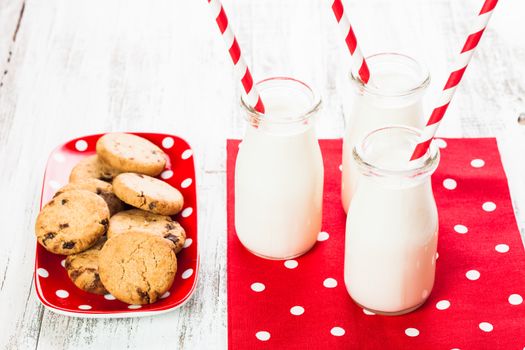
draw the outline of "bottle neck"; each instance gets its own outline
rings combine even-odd
[[[403,189],[413,187],[429,181],[430,177],[438,166],[439,162],[439,152],[437,147],[432,144],[424,157],[414,161],[410,161],[410,156],[420,137],[420,130],[404,126],[389,126],[374,131],[367,135],[360,144],[356,145],[353,150],[353,157],[357,164],[362,175],[382,186],[393,189]]]

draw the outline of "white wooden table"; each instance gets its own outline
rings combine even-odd
[[[0,185],[3,199],[0,203],[0,349],[54,349],[71,348],[94,349],[148,348],[223,349],[227,343],[226,294],[226,237],[225,138],[242,136],[243,125],[238,104],[240,90],[233,76],[232,66],[208,9],[206,0],[45,0],[0,0]],[[185,137],[194,147],[198,169],[201,269],[199,284],[192,300],[179,310],[156,317],[114,320],[78,319],[61,316],[45,310],[36,298],[32,280],[35,240],[32,228],[37,214],[42,177],[47,156],[56,145],[80,135],[116,130],[121,131],[155,131],[173,133]],[[278,75],[291,75],[309,82],[321,92],[324,102],[324,113],[318,125],[318,135],[324,138],[340,137],[342,133],[342,89],[348,69],[348,58],[326,0],[223,0],[256,79]],[[440,130],[443,136],[498,136],[521,232],[525,234],[525,126],[519,127],[516,121],[519,112],[525,111],[525,31],[522,20],[525,6],[522,0],[501,0],[498,8]],[[411,54],[425,61],[434,78],[425,103],[429,103],[443,84],[451,58],[462,45],[470,18],[480,7],[482,0],[345,0],[364,52],[399,51]]]

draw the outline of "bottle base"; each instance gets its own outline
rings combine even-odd
[[[243,245],[250,253],[258,257],[268,260],[273,260],[280,261],[292,259],[296,258],[303,255],[307,253],[314,247],[316,242],[315,241],[312,245],[302,252],[297,254],[289,255],[291,256],[281,257],[267,256],[256,252],[250,249]]]
[[[356,304],[365,310],[366,310],[375,314],[386,316],[398,316],[402,315],[407,314],[414,311],[420,307],[425,303],[427,299],[424,300],[420,303],[415,306],[405,309],[398,311],[390,312],[372,309],[365,306],[352,299]]]

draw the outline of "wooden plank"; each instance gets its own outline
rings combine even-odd
[[[2,82],[5,78],[4,76],[8,74],[8,66],[12,56],[13,47],[17,37],[18,30],[22,21],[25,4],[24,0],[5,0],[0,2],[0,88],[3,86]]]
[[[6,201],[0,201],[4,231],[14,233],[0,247],[0,348],[12,349],[25,348],[175,348],[201,349],[226,347],[226,225],[225,198],[225,138],[242,136],[244,124],[238,104],[240,89],[233,75],[231,64],[205,1],[115,1],[50,0],[45,2],[28,1],[0,93],[0,159],[3,165],[0,181]],[[157,317],[121,320],[83,320],[56,315],[40,307],[32,288],[32,275],[34,252],[33,224],[37,213],[42,174],[47,156],[53,147],[75,136],[116,130],[169,132],[185,136],[195,149],[200,212],[199,216],[202,262],[198,288],[193,298],[182,309]],[[343,129],[343,106],[349,99],[346,75],[348,71],[347,55],[327,3],[316,0],[267,0],[263,2],[224,0],[225,5],[256,80],[272,75],[293,75],[314,85],[321,93],[325,107],[318,123],[318,136],[340,137]],[[451,58],[464,38],[469,17],[479,2],[399,0],[395,4],[387,0],[345,1],[365,53],[392,50],[410,53],[426,61],[434,77],[426,102],[428,106],[443,83]],[[518,0],[508,0],[494,16],[496,25],[488,30],[440,131],[443,136],[487,136],[507,132],[509,118],[515,118],[525,95],[524,41],[504,39],[512,22],[506,23],[507,13],[522,13],[525,6]],[[520,185],[521,170],[516,168],[519,146],[500,143],[521,228],[525,232],[523,189]],[[0,12],[0,35],[4,24],[4,12]],[[510,142],[518,136],[508,136]]]

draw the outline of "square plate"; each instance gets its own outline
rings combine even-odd
[[[179,214],[173,217],[185,228],[187,239],[184,248],[177,256],[178,267],[173,286],[156,303],[145,305],[129,305],[115,299],[111,294],[99,295],[88,293],[76,287],[70,280],[64,267],[65,256],[52,254],[37,243],[34,275],[34,279],[38,298],[46,308],[58,313],[74,317],[111,318],[149,316],[172,310],[184,304],[195,290],[199,265],[197,226],[197,209],[196,184],[193,151],[186,141],[176,136],[165,134],[141,133],[132,133],[149,140],[164,150],[168,157],[166,168],[160,176],[160,178],[179,190],[184,195],[184,208]],[[44,176],[40,207],[52,199],[56,191],[67,183],[71,169],[82,159],[95,153],[96,142],[104,134],[97,134],[74,139],[56,148],[49,157]]]

